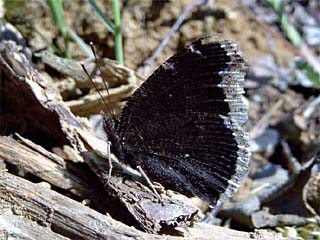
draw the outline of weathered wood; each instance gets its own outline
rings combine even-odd
[[[19,140],[23,142],[21,143],[10,137],[0,136],[0,160],[17,167],[22,174],[22,176],[26,174],[31,174],[48,183],[56,189],[71,197],[82,200],[89,199],[91,204],[90,205],[95,207],[99,212],[107,212],[107,206],[105,205],[106,195],[101,186],[97,186],[96,179],[91,179],[88,175],[88,171],[84,168],[79,168],[79,164],[76,165],[72,162],[67,162],[63,159],[26,139],[20,137]]]
[[[56,89],[51,87],[45,81],[37,71],[34,71],[28,60],[26,58],[23,53],[20,53],[16,45],[12,42],[1,42],[0,47],[1,55],[0,59],[1,89],[1,103],[2,111],[1,120],[2,124],[1,128],[2,134],[7,134],[13,132],[18,132],[24,135],[33,136],[42,136],[49,144],[55,143],[57,146],[69,143],[59,120],[58,113],[54,109],[57,103],[61,103],[62,99]],[[61,108],[60,111],[65,111],[60,114],[67,118],[71,113],[67,109]],[[73,124],[82,127],[78,120],[74,119]]]
[[[100,113],[101,111],[107,109],[99,94],[97,93],[92,93],[80,99],[67,101],[66,104],[71,110],[74,114],[81,116],[88,116],[94,114]],[[110,89],[109,93],[111,94],[109,99],[107,90],[101,90],[101,95],[106,103],[112,105],[112,109],[118,116],[124,104],[125,103],[120,100],[124,97],[129,97],[132,93],[132,87],[125,85],[126,86],[119,87],[115,89]],[[113,103],[110,104],[110,98]]]
[[[70,192],[71,193],[84,198],[90,196],[90,186],[83,180],[69,171],[67,170],[65,161],[57,156],[54,157],[63,161],[63,165],[57,163],[50,158],[49,154],[45,155],[47,151],[43,148],[41,153],[34,151],[42,148],[39,146],[35,150],[29,148],[18,142],[10,137],[0,136],[0,158],[6,162],[16,166],[21,170],[27,173],[30,173],[51,184],[55,186]],[[50,155],[53,156],[52,152]],[[38,145],[34,145],[34,147]]]
[[[87,60],[83,62],[94,83],[96,88],[100,89],[101,93],[101,97],[98,93],[90,93],[82,98],[75,100],[67,101],[66,104],[74,114],[81,116],[88,116],[94,114],[100,113],[102,109],[106,108],[103,102],[107,102],[117,116],[120,113],[125,101],[122,100],[132,95],[135,90],[141,85],[144,79],[131,69],[119,64],[115,61],[105,58],[102,59],[92,60]],[[80,63],[73,60],[61,58],[48,51],[44,51],[36,54],[36,56],[40,57],[44,63],[55,69],[55,70],[64,75],[71,77],[75,82],[76,87],[80,89],[93,89],[92,83],[81,67]],[[105,90],[105,85],[104,81],[108,82],[109,90]],[[102,95],[104,101],[100,100]],[[98,61],[99,67],[96,65]]]
[[[75,239],[147,239],[151,240],[156,239],[183,239],[179,237],[154,235],[145,233],[123,224],[107,216],[101,214],[69,198],[43,187],[3,171],[0,175],[0,230],[3,229],[8,233],[17,234],[25,231],[33,234],[42,231],[42,235],[41,239],[52,239],[54,233],[43,231],[42,227],[33,230],[29,228],[29,224],[33,224],[30,219],[36,221],[42,225],[49,227],[55,232],[67,237]],[[194,228],[189,228],[189,233],[186,234],[188,239],[228,240],[231,239],[262,239],[269,240],[286,239],[276,234],[267,232],[263,230],[252,233],[247,233],[202,223],[196,224]],[[16,226],[20,222],[22,217],[29,219],[27,224]]]
[[[0,215],[0,239],[40,239],[65,240],[70,238],[64,237],[64,236],[54,232],[46,226],[42,226],[36,222],[26,218],[12,211],[12,207],[8,206],[3,206],[4,202],[2,202],[0,210],[1,214]]]
[[[77,202],[55,192],[51,190],[32,183],[9,173],[3,172],[0,176],[0,191],[1,207],[9,204],[16,214],[35,220],[43,225],[51,227],[55,232],[74,239],[126,239],[149,236],[152,239],[160,239],[160,237],[155,235],[148,235],[133,228],[127,226],[95,211]],[[2,216],[4,222],[10,222],[10,219]],[[51,239],[46,236],[43,236],[42,239]]]

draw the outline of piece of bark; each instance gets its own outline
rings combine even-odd
[[[101,90],[101,95],[97,93],[92,93],[80,99],[67,101],[66,104],[74,114],[81,116],[88,116],[94,114],[100,113],[102,110],[106,110],[105,102],[110,106],[112,106],[112,110],[114,111],[115,115],[119,115],[124,104],[122,100],[123,98],[128,97],[132,94],[132,87],[125,85],[126,86],[121,86],[115,89],[110,89],[108,94],[108,90]],[[105,100],[102,101],[100,96]],[[110,98],[108,96],[110,92]],[[111,104],[109,98],[112,101]]]
[[[307,195],[308,187],[307,183],[310,178],[313,166],[315,166],[318,162],[317,158],[313,158],[304,167],[300,169],[300,172],[292,176],[284,182],[259,191],[254,195],[237,202],[230,202],[225,204],[220,214],[225,217],[233,219],[236,222],[250,228],[261,228],[283,226],[291,226],[289,225],[299,226],[314,222],[315,219],[311,218],[317,215],[316,210],[307,204],[306,195]],[[317,206],[319,209],[319,196],[317,196],[318,202]]]
[[[45,83],[45,81],[38,72],[34,70],[24,55],[13,42],[7,42],[3,41],[0,45],[1,57],[0,57],[1,91],[1,108],[2,112],[0,121],[4,120],[1,125],[1,133],[4,135],[14,132],[18,132],[26,136],[36,136],[45,142],[49,145],[53,143],[57,145],[63,145],[69,143],[64,132],[63,132],[59,116],[66,118],[71,114],[69,110],[65,108],[58,108],[56,103],[63,102],[56,89],[51,87]],[[82,126],[75,118],[72,123],[80,127]],[[7,118],[16,120],[14,123],[6,120]]]
[[[135,90],[141,85],[144,79],[132,70],[124,66],[119,64],[115,61],[106,58],[94,60],[93,59],[84,61],[83,63],[93,81],[91,82],[83,70],[79,62],[72,60],[59,57],[48,51],[44,51],[36,54],[36,56],[40,57],[44,63],[64,75],[71,77],[75,82],[75,86],[80,89],[85,90],[97,88],[100,89],[101,94],[100,96],[97,92],[91,93],[79,99],[67,101],[66,103],[73,113],[80,116],[87,116],[100,113],[102,109],[106,109],[105,102],[110,106],[116,115],[120,114],[122,107],[124,104],[123,98],[124,99],[132,95]],[[106,84],[108,84],[109,90],[105,90]],[[58,84],[60,85],[60,80]],[[102,102],[101,95],[103,99]],[[98,62],[99,68],[97,65]],[[92,83],[93,82],[95,86]]]
[[[39,239],[62,240],[70,239],[54,232],[49,228],[40,225],[36,222],[26,218],[24,216],[20,216],[14,213],[9,205],[5,206],[1,205],[0,213],[0,239]]]
[[[16,166],[21,170],[25,172],[30,173],[57,187],[58,187],[78,196],[87,197],[90,195],[90,186],[83,180],[66,169],[66,163],[61,159],[65,163],[61,165],[55,162],[47,155],[43,155],[44,149],[42,149],[42,154],[27,147],[18,142],[10,137],[0,136],[0,158],[6,162]]]
[[[21,172],[23,172],[22,176],[26,175],[30,177],[30,173],[37,178],[47,182],[57,190],[69,196],[80,200],[89,199],[91,203],[90,205],[101,212],[105,212],[108,210],[104,205],[106,197],[106,193],[100,188],[94,180],[88,176],[88,171],[83,168],[79,168],[79,164],[75,164],[67,161],[35,144],[28,140],[21,137],[19,139],[23,141],[23,144],[10,137],[0,136],[0,159],[9,164],[16,167]]]
[[[5,172],[0,174],[0,198],[2,202],[1,206],[5,206],[9,204],[14,213],[21,216],[35,220],[42,225],[50,226],[52,230],[64,236],[76,239],[126,239],[147,236],[145,233],[141,232],[116,221],[109,217],[101,214],[77,202],[46,188],[40,186]],[[10,219],[5,218],[3,222],[10,222]],[[155,236],[150,239],[160,239],[160,237]],[[47,236],[43,236],[42,239],[51,239]],[[7,230],[12,231],[9,227]]]
[[[106,85],[102,82],[104,81],[108,82],[109,88],[116,86],[125,85],[130,85],[134,88],[136,88],[144,81],[143,77],[139,75],[132,70],[120,64],[116,61],[106,58],[93,59],[89,59],[82,62],[78,62],[73,60],[59,57],[52,53],[45,50],[35,54],[36,57],[40,57],[43,62],[47,65],[54,69],[58,72],[64,75],[71,77],[75,80],[77,87],[84,89],[89,89],[93,88],[92,83],[81,67],[81,63],[83,63],[87,71],[90,75],[94,83],[98,89],[104,89]],[[96,66],[98,62],[99,66]]]
[[[310,206],[310,207],[314,209],[314,210],[320,217],[320,170],[318,173],[311,177],[309,181],[308,180],[307,192],[305,197],[307,202]]]
[[[128,226],[109,217],[101,214],[79,203],[53,191],[35,184],[6,172],[0,173],[0,212],[5,214],[0,214],[0,229],[5,229],[6,232],[11,233],[22,231],[31,231],[27,224],[16,227],[18,215],[20,220],[23,217],[30,220],[35,220],[60,235],[74,239],[165,239],[184,239],[180,237],[162,236],[145,233]],[[207,224],[202,223],[200,224],[195,224],[194,228],[190,228],[187,239],[206,239],[210,240],[221,239],[262,239],[269,240],[286,239],[278,234],[273,233],[269,233],[263,230],[249,233],[228,229]],[[42,239],[52,239],[53,231],[50,234],[43,231]],[[13,213],[8,215],[8,209]],[[22,229],[25,225],[28,229]]]
[[[262,205],[270,208],[274,214],[290,214],[297,215],[303,217],[311,217],[316,215],[315,211],[307,206],[305,196],[307,188],[307,183],[311,176],[313,166],[318,162],[316,158],[312,158],[306,165],[302,167],[298,173],[292,175],[285,183],[275,186],[268,191],[262,192],[259,196]]]

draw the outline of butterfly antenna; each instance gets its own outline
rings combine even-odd
[[[110,108],[110,113],[113,119],[115,119],[115,114],[113,110],[113,103],[110,97],[109,91],[109,87],[107,86],[106,81],[102,78],[103,83],[105,88],[107,92],[108,102],[109,100],[110,106],[109,104]],[[93,52],[95,60],[96,66],[97,64],[98,69],[100,72],[101,75],[102,73],[102,72],[100,64],[99,64],[95,48],[94,44],[91,41],[90,43],[91,51]]]
[[[85,67],[83,63],[81,63],[81,66],[83,70],[94,87],[100,96],[101,99],[105,105],[112,117],[114,117],[114,113],[111,111],[109,106],[103,97],[100,90],[98,88],[94,82],[92,78]],[[107,91],[108,95],[110,94]]]

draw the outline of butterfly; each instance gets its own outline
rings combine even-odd
[[[181,193],[187,196],[196,196],[214,206],[231,196],[239,187],[248,173],[248,165],[250,157],[248,133],[240,126],[247,121],[247,108],[242,99],[246,63],[236,44],[230,40],[216,40],[212,37],[206,37],[195,41],[171,57],[158,68],[128,99],[122,110],[119,120],[105,118],[105,126],[108,138],[111,143],[111,150],[119,160],[130,165],[135,168],[140,166],[151,181],[158,182],[167,188]]]

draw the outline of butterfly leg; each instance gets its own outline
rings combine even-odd
[[[110,149],[111,143],[110,141],[107,141],[107,154],[109,166],[109,177],[111,177],[112,170],[113,168],[112,161],[110,155],[110,151],[111,153]]]
[[[146,174],[141,167],[142,166],[137,166],[138,171],[139,171],[144,179],[152,190],[158,199],[160,203],[161,201],[161,197],[158,193],[154,187],[154,186]]]

